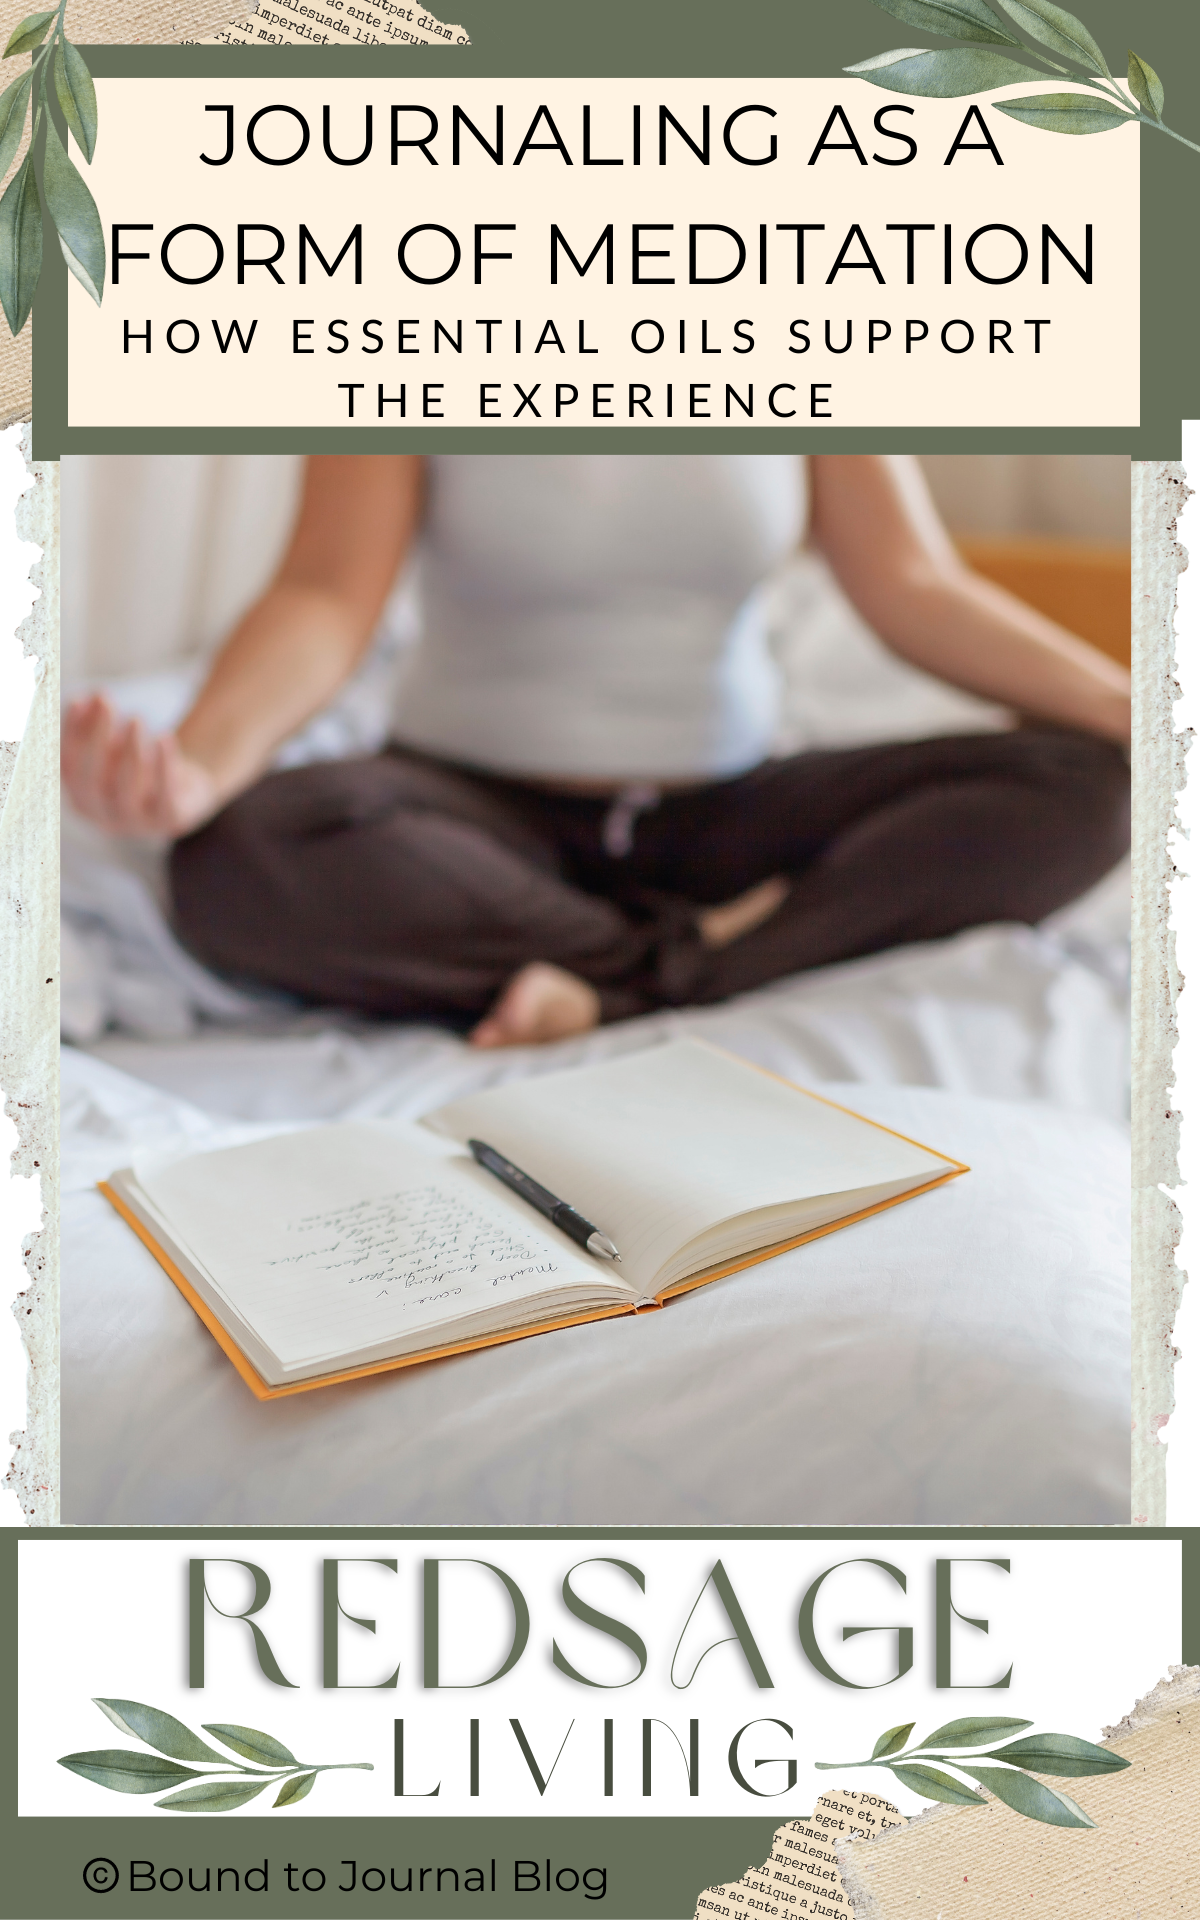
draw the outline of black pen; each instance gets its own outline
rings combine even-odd
[[[558,1198],[514,1165],[495,1149],[477,1139],[470,1139],[466,1143],[477,1162],[564,1232],[570,1238],[596,1257],[620,1262],[621,1258],[613,1242],[567,1203]]]

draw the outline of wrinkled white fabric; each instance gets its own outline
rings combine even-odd
[[[1128,1516],[1128,1144],[1122,1128],[1082,1113],[919,1087],[824,1085],[823,1092],[972,1165],[972,1173],[937,1191],[699,1291],[639,1320],[604,1322],[267,1404],[256,1403],[183,1299],[92,1185],[143,1143],[220,1146],[257,1129],[216,1116],[71,1048],[64,1053],[63,1518],[71,1524],[473,1523],[1115,1523]],[[530,1056],[469,1057],[459,1043],[410,1032],[367,1092],[354,1055],[366,1039],[330,1031],[266,1041],[275,1085],[290,1084],[293,1112],[417,1112],[467,1085],[530,1069]],[[813,1084],[787,1023],[767,1020],[741,1050]],[[635,1025],[592,1037],[593,1049],[635,1044]],[[579,1045],[537,1056],[539,1068],[579,1056]],[[256,1042],[239,1045],[265,1078]]]
[[[244,1000],[237,1028],[148,1029],[149,1039],[111,1032],[94,1039],[93,1052],[128,1072],[215,1113],[264,1121],[412,1114],[495,1080],[608,1056],[666,1032],[695,1033],[806,1083],[815,1079],[930,1086],[1006,1099],[1039,1099],[1122,1122],[1128,1113],[1128,867],[1122,865],[1086,897],[1037,928],[992,926],[787,978],[720,1006],[660,1012],[550,1047],[479,1054],[437,1027],[370,1022],[319,1010],[298,1012]]]

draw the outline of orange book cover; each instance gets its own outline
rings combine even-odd
[[[688,1277],[663,1290],[651,1303],[604,1307],[458,1343],[449,1344],[273,1387],[261,1375],[170,1256],[120,1195],[105,1180],[98,1183],[99,1189],[152,1254],[199,1317],[257,1399],[272,1400],[490,1346],[501,1344],[598,1320],[658,1310],[671,1299],[858,1222],[948,1183],[969,1170],[968,1166],[872,1120],[867,1122],[947,1161],[949,1170],[917,1187],[780,1242],[750,1252]],[[795,1089],[843,1112],[854,1111],[802,1088]],[[771,1073],[784,1084],[795,1085]]]

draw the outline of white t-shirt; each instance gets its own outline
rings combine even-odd
[[[393,728],[396,740],[469,765],[518,775],[630,781],[728,777],[755,765],[768,752],[778,712],[778,677],[765,642],[764,585],[803,537],[807,514],[805,462],[797,456],[483,456],[432,456],[428,462],[428,506],[418,565],[421,638],[399,685]]]

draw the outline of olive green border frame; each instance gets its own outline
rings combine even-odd
[[[459,1920],[475,1914],[493,1920],[562,1920],[591,1911],[612,1920],[690,1920],[703,1887],[739,1878],[748,1864],[766,1859],[774,1829],[791,1811],[741,1818],[595,1817],[402,1817],[402,1825],[379,1818],[256,1818],[188,1820],[16,1817],[17,1634],[11,1633],[0,1660],[0,1723],[10,1732],[0,1751],[0,1844],[4,1866],[0,1912],[13,1920],[130,1920],[130,1916],[219,1915],[238,1920],[307,1914],[314,1920],[353,1920],[370,1913],[405,1914],[412,1920]],[[1200,1530],[1175,1528],[626,1528],[383,1527],[375,1528],[71,1528],[5,1532],[0,1539],[0,1609],[16,1621],[17,1553],[51,1551],[60,1540],[242,1541],[438,1540],[448,1542],[710,1540],[728,1544],[744,1540],[866,1542],[892,1550],[903,1542],[950,1542],[956,1550],[1000,1540],[1122,1540],[1132,1549],[1148,1540],[1182,1542],[1182,1660],[1200,1665]],[[399,1896],[382,1901],[368,1893],[336,1894],[342,1860],[403,1865],[546,1858],[608,1867],[609,1885],[604,1901],[549,1901],[544,1894],[446,1895],[421,1907]],[[126,1896],[127,1863],[131,1858],[181,1866],[256,1865],[266,1857],[273,1863],[268,1893],[238,1897],[182,1891],[165,1897]],[[82,1881],[83,1865],[96,1856],[118,1859],[123,1879],[115,1895],[88,1895]],[[287,1859],[323,1868],[328,1884],[320,1896],[286,1893],[281,1868]],[[1147,1691],[1162,1676],[1146,1673]]]
[[[559,427],[296,429],[69,429],[66,416],[66,269],[57,248],[48,248],[34,312],[33,456],[55,461],[62,453],[505,452],[675,452],[839,451],[1129,453],[1133,459],[1179,459],[1182,418],[1200,417],[1200,364],[1191,317],[1200,309],[1200,250],[1181,211],[1200,200],[1200,156],[1145,129],[1141,136],[1142,394],[1141,427],[1080,429],[563,428]],[[734,33],[726,0],[606,0],[592,7],[567,0],[448,0],[434,11],[460,14],[470,46],[353,49],[88,46],[84,52],[94,76],[304,77],[547,76],[632,77],[830,75],[913,34],[865,0],[740,0]],[[1189,138],[1200,139],[1200,7],[1192,0],[1080,0],[1081,12],[1116,66],[1134,32],[1141,52],[1168,80],[1168,108],[1172,124]],[[846,78],[846,105],[864,93],[864,83]]]
[[[612,0],[590,13],[572,0],[463,0],[456,12],[472,37],[471,48],[384,50],[88,48],[95,74],[417,75],[431,73],[657,75],[786,72],[832,73],[907,36],[865,0],[743,0],[734,45],[724,3],[690,0],[687,8]],[[332,1884],[342,1858],[428,1859],[568,1855],[613,1865],[607,1899],[569,1908],[632,1920],[691,1915],[697,1891],[764,1859],[777,1816],[737,1819],[408,1820],[402,1835],[385,1820],[306,1820],[299,1835],[266,1818],[170,1824],[170,1859],[181,1864],[299,1855],[327,1866]],[[1178,459],[1182,417],[1200,417],[1200,359],[1189,317],[1200,310],[1200,257],[1186,216],[1200,189],[1200,158],[1153,134],[1142,138],[1142,426],[1138,429],[949,431],[665,430],[555,431],[554,451],[764,450],[1127,452],[1138,461]],[[370,1897],[255,1895],[244,1901],[174,1894],[149,1907],[144,1896],[88,1896],[79,1877],[85,1859],[118,1847],[123,1857],[166,1858],[163,1822],[15,1818],[15,1751],[11,1738],[0,1750],[0,1829],[5,1867],[0,1913],[31,1920],[129,1914],[318,1914],[320,1920],[373,1911]],[[810,1529],[378,1529],[106,1529],[6,1530],[0,1542],[0,1604],[15,1621],[16,1555],[63,1539],[427,1539],[466,1540],[670,1538],[985,1542],[995,1539],[1180,1539],[1183,1550],[1183,1660],[1200,1665],[1200,1531],[1174,1528]],[[503,451],[539,451],[536,430],[338,431],[67,431],[65,417],[65,269],[56,249],[48,253],[36,310],[34,454],[53,461],[61,451],[364,451]],[[1113,60],[1136,33],[1139,51],[1168,77],[1168,118],[1187,137],[1200,139],[1200,10],[1193,0],[1078,0],[1080,10]],[[450,1920],[469,1913],[529,1920],[531,1896],[444,1898],[431,1911]],[[0,1661],[0,1713],[15,1728],[16,1635],[12,1632]],[[537,1913],[560,1920],[557,1905],[540,1896]],[[407,1901],[373,1908],[418,1914]]]

